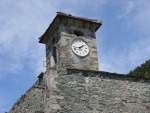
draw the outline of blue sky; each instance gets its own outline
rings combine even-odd
[[[150,0],[54,0],[56,1],[48,0],[1,0],[0,3],[0,113],[3,113],[11,108],[14,102],[23,94],[28,90],[37,79],[36,77],[41,73],[45,71],[45,67],[43,67],[43,61],[45,61],[45,46],[38,43],[38,39],[45,31],[58,11],[68,13],[73,15],[78,16],[96,19],[100,20],[103,24],[96,34],[97,38],[97,42],[99,61],[99,66],[100,70],[111,72],[123,73],[127,73],[134,68],[142,63],[146,60],[150,58],[150,15],[149,17],[150,9]]]

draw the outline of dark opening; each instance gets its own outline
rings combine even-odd
[[[40,85],[43,81],[43,77],[44,73],[43,72],[41,73],[40,74],[38,77],[39,79],[39,83]]]
[[[54,47],[52,53],[52,55],[54,59],[55,65],[57,62],[57,57],[56,53],[57,55],[56,51],[56,47]]]
[[[78,30],[74,30],[74,34],[78,36],[83,36],[83,32]]]
[[[52,44],[56,43],[55,42],[55,38],[52,39]]]

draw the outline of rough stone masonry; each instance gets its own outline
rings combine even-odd
[[[8,113],[150,113],[150,80],[135,78],[129,75],[120,74],[98,71],[98,60],[96,42],[96,37],[95,33],[97,29],[101,26],[101,22],[96,20],[73,16],[69,14],[66,14],[59,12],[56,16],[53,21],[45,32],[40,39],[40,43],[44,43],[46,46],[46,62],[47,64],[46,71],[38,76],[38,80],[34,84],[13,106]],[[73,53],[70,47],[72,42],[72,41],[77,38],[84,40],[90,48],[90,52],[87,56],[81,57]]]
[[[51,70],[43,75],[44,79],[46,79],[42,82],[47,81],[47,83],[45,82],[50,88],[43,87],[45,85],[39,84],[39,80],[35,83],[33,87],[25,94],[22,97],[19,101],[15,103],[13,107],[8,113],[150,113],[150,80],[143,80],[125,75],[105,72],[93,71],[78,70],[72,69],[64,70],[58,72],[55,70]]]

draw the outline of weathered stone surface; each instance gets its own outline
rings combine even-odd
[[[98,70],[98,59],[96,43],[95,35],[95,31],[94,31],[90,29],[82,28],[75,26],[70,26],[60,25],[59,24],[57,32],[56,30],[53,37],[53,39],[49,38],[48,40],[49,40],[47,44],[46,43],[47,48],[49,44],[50,45],[52,46],[46,49],[47,53],[47,67],[51,66],[52,62],[50,57],[53,57],[52,52],[53,52],[53,48],[56,47],[57,54],[55,55],[57,60],[56,65],[57,69],[65,69],[69,68],[76,69],[93,70]],[[90,49],[90,51],[87,57],[81,57],[77,56],[72,52],[71,45],[73,40],[75,39],[78,38],[82,39],[86,41]],[[84,35],[82,36],[78,36],[74,34],[74,31],[77,30],[83,33]],[[54,39],[55,39],[55,42],[51,41]],[[51,43],[52,42],[54,43]]]
[[[40,41],[38,42],[46,44],[47,42],[47,38],[48,38],[52,37],[54,33],[57,29],[57,26],[61,24],[65,24],[67,26],[72,26],[72,25],[80,27],[90,29],[94,29],[92,30],[97,31],[98,28],[102,25],[100,21],[93,19],[84,18],[75,16],[70,15],[72,14],[67,14],[60,12],[58,12],[55,18],[50,25],[44,34],[40,37]]]
[[[64,97],[65,98],[60,101],[58,101],[58,105],[59,103],[61,107],[61,112],[68,113],[72,113],[76,112],[81,113],[102,113],[100,112],[107,113],[121,113],[125,112],[132,113],[149,113],[150,111],[148,105],[150,105],[149,90],[150,92],[150,81],[142,80],[137,79],[128,77],[127,75],[126,77],[119,75],[119,77],[116,73],[116,76],[112,74],[112,75],[108,73],[94,72],[83,71],[79,70],[75,72],[74,70],[69,70],[67,75],[62,75],[60,74],[56,80],[58,82],[57,86],[61,93]]]
[[[10,111],[7,113],[35,113],[33,112],[38,113],[43,113],[43,110],[45,106],[46,96],[46,90],[45,83],[45,79],[41,78],[39,78],[43,80],[42,81],[40,80],[36,81],[34,85],[23,95],[21,97],[14,105]]]
[[[100,112],[107,113],[150,113],[150,80],[142,80],[134,78],[131,78],[127,76],[118,74],[109,73],[94,71],[77,70],[71,69],[60,71],[53,70],[49,70],[44,76],[45,83],[47,87],[46,89],[38,88],[40,86],[37,86],[38,82],[36,82],[32,88],[17,102],[15,103],[13,107],[8,113],[32,113],[36,112],[53,113],[102,113]]]

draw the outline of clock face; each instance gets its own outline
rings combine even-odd
[[[87,44],[84,40],[80,39],[76,39],[74,40],[73,41],[71,47],[73,52],[77,55],[80,56],[84,56],[88,55],[89,51],[89,48]]]

